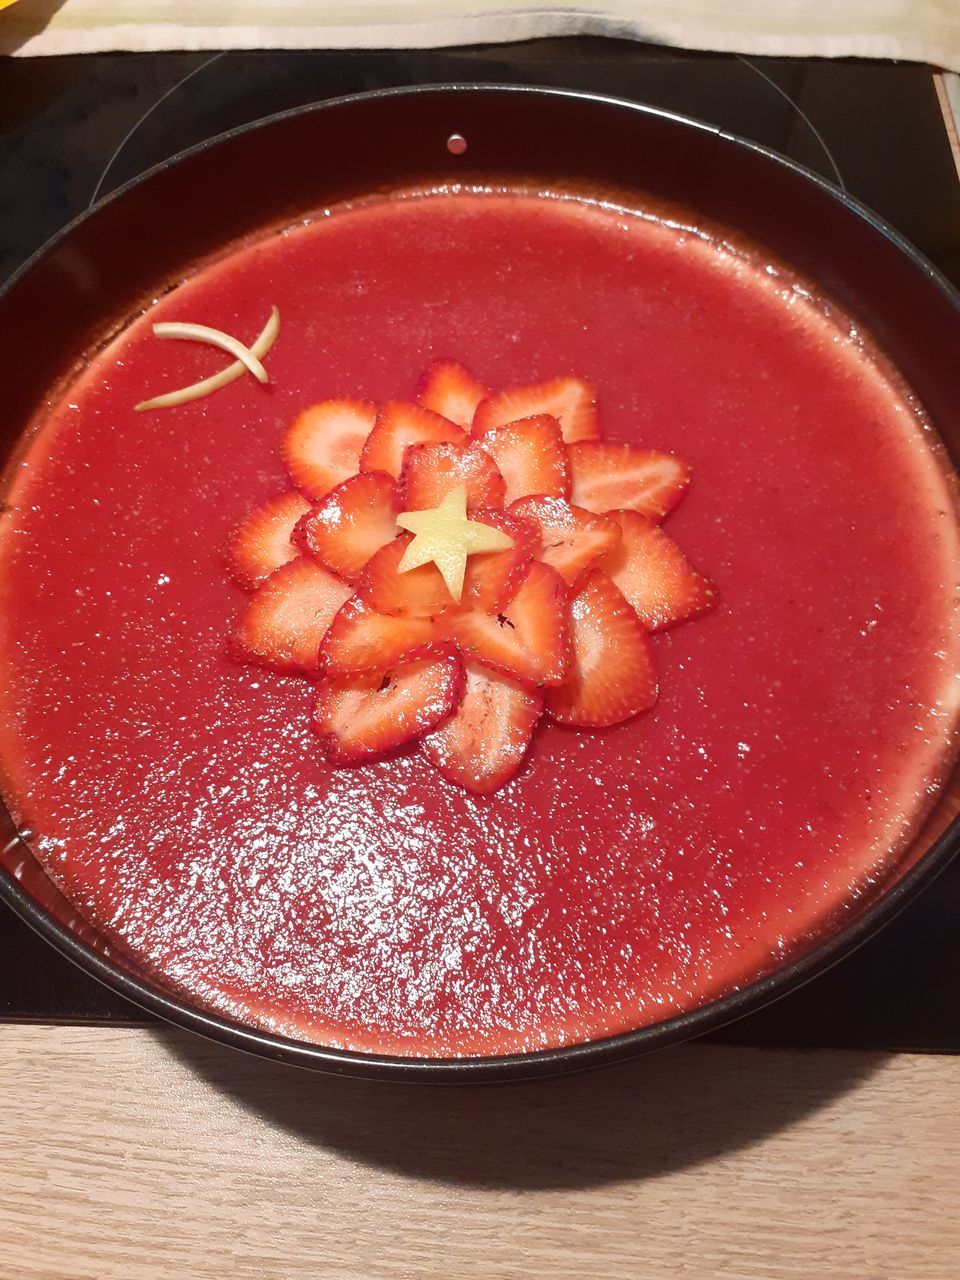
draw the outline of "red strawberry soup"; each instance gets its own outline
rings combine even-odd
[[[599,1037],[651,1023],[735,988],[799,949],[880,880],[924,812],[950,752],[957,711],[956,524],[952,480],[918,405],[860,335],[781,265],[676,222],[569,197],[440,191],[346,207],[235,249],[167,293],[102,349],[49,409],[9,478],[0,542],[4,620],[2,750],[7,802],[45,865],[78,908],[156,982],[237,1019],[331,1045],[399,1054],[455,1055],[523,1051]],[[464,483],[470,514],[513,544],[468,561],[462,605],[451,610],[426,566],[400,573],[412,535],[393,525],[407,490],[438,506],[449,474]],[[230,359],[200,343],[155,340],[150,324],[170,319],[212,325],[252,342],[275,304],[282,320],[264,387],[247,374],[201,400],[137,414],[137,402],[217,372]],[[350,679],[313,670],[316,649],[360,663]],[[337,436],[333,453],[315,451],[317,421]],[[400,653],[400,675],[362,656]]]

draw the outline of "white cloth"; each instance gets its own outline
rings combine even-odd
[[[288,48],[431,47],[460,44],[510,42],[541,36],[585,34],[627,37],[688,48],[777,55],[841,57],[852,56],[923,61],[960,71],[960,0],[592,0],[555,0],[552,4],[518,0],[362,0],[193,0],[150,0],[134,5],[122,0],[19,0],[0,12],[0,49],[27,55],[123,50]]]

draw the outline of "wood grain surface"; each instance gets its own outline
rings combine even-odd
[[[697,1280],[955,1280],[960,1274],[960,1058],[690,1046],[589,1075],[528,1085],[470,1087],[382,1085],[317,1076],[260,1062],[171,1030],[7,1026],[0,1028],[0,1062],[6,1104],[0,1142],[0,1276],[5,1280],[300,1280],[407,1280],[413,1278]]]
[[[934,83],[943,116],[944,123],[957,169],[960,177],[960,73],[939,73],[934,75]]]

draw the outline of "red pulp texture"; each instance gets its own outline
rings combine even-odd
[[[679,227],[576,201],[519,194],[436,194],[341,210],[239,249],[163,298],[98,355],[53,408],[11,480],[0,548],[5,622],[2,745],[9,803],[66,895],[150,976],[207,1007],[304,1038],[375,1051],[439,1055],[526,1050],[597,1037],[658,1020],[745,982],[797,946],[874,879],[918,815],[953,726],[957,661],[953,607],[956,531],[948,484],[908,400],[852,336],[782,272]],[[665,527],[722,592],[716,612],[654,639],[663,692],[654,712],[602,733],[541,726],[526,766],[501,793],[479,799],[444,781],[418,751],[356,769],[331,770],[310,731],[308,682],[230,663],[224,643],[242,601],[218,558],[227,533],[252,506],[285,488],[278,449],[285,424],[310,401],[344,395],[380,401],[409,395],[430,358],[460,358],[491,388],[575,372],[599,386],[605,439],[676,451],[695,466],[693,488]],[[206,399],[172,410],[136,415],[135,402],[215,371],[225,358],[196,344],[155,341],[149,323],[174,318],[218,326],[251,341],[274,303],[283,317],[266,390],[247,377]]]

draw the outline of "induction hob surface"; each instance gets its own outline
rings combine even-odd
[[[687,114],[767,145],[818,172],[878,211],[960,285],[960,186],[931,71],[916,65],[762,59],[679,53],[622,42],[579,39],[434,51],[256,52],[209,54],[108,55],[3,61],[0,85],[0,276],[5,277],[60,228],[97,198],[158,162],[229,128],[290,108],[337,95],[399,85],[448,82],[537,84],[611,94]],[[960,858],[880,934],[808,987],[712,1036],[730,1043],[960,1051]],[[0,1019],[121,1023],[150,1021],[149,1016],[88,978],[0,906]]]

